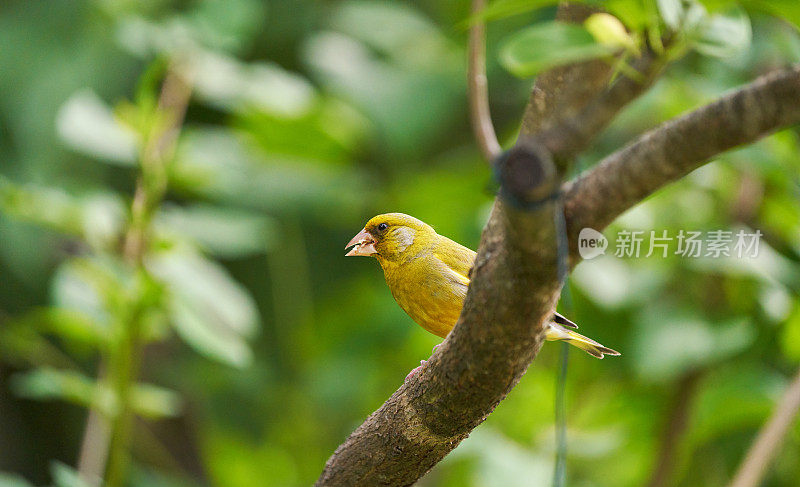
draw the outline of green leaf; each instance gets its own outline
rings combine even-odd
[[[60,108],[56,118],[56,128],[59,136],[68,146],[77,151],[109,163],[125,166],[133,166],[136,160],[137,152],[137,138],[134,132],[116,120],[110,107],[105,104],[92,90],[82,90],[72,95]]]
[[[155,385],[139,383],[134,385],[132,393],[132,403],[135,411],[140,415],[154,419],[177,416],[181,412],[182,406],[182,401],[179,395],[174,391]]]
[[[364,139],[366,124],[362,116],[343,103],[322,97],[300,116],[288,117],[260,110],[255,107],[237,113],[236,125],[250,135],[264,153],[273,156],[301,159],[323,163],[342,163],[351,159],[354,150]]]
[[[245,340],[257,331],[259,318],[255,303],[247,291],[232,279],[224,268],[190,251],[177,249],[154,254],[147,259],[146,265],[153,275],[163,281],[168,291],[169,313],[174,327],[183,340],[200,353],[233,366],[242,367],[249,364],[252,354]]]
[[[462,27],[468,27],[478,22],[487,22],[517,15],[532,11],[540,8],[557,4],[559,0],[496,0],[487,5],[483,10],[472,15],[463,22]]]
[[[14,473],[0,472],[0,487],[32,487],[34,486],[23,477]]]
[[[27,185],[18,185],[0,176],[0,210],[17,218],[33,222],[69,235],[80,236],[83,225],[80,205],[74,197],[59,189]]]
[[[572,281],[596,303],[609,309],[614,309],[649,301],[652,295],[656,295],[662,290],[667,278],[662,270],[654,266],[636,266],[610,255],[605,255],[592,260],[590,265],[578,266],[572,276]]]
[[[651,23],[655,15],[652,11],[656,7],[651,7],[650,2],[643,2],[639,0],[608,0],[603,3],[603,8],[613,15],[618,18],[633,32],[641,32]]]
[[[783,19],[787,21],[800,30],[800,3],[796,0],[745,0],[741,2],[742,6],[762,11]]]
[[[636,335],[633,356],[639,372],[644,378],[655,381],[661,381],[674,378],[686,371],[722,360],[740,352],[751,344],[755,337],[754,331],[745,319],[736,319],[713,325],[688,313],[670,312],[651,309],[640,318],[641,328]]]
[[[6,362],[21,368],[32,365],[68,366],[71,361],[65,360],[61,352],[36,330],[24,324],[24,319],[19,322],[12,320],[3,324],[0,328],[0,357]]]
[[[55,369],[43,367],[12,376],[11,389],[18,395],[32,399],[43,400],[59,399],[86,407],[96,408],[111,417],[119,411],[119,403],[113,391],[105,384],[98,384],[94,380],[76,371]],[[180,413],[182,401],[176,392],[154,385],[140,383],[132,385],[131,404],[137,414],[154,419],[175,416]]]
[[[78,344],[96,347],[107,342],[109,338],[108,329],[99,326],[88,318],[86,314],[69,309],[53,307],[49,308],[35,309],[23,315],[15,321],[17,325],[33,330],[58,336],[66,340],[71,345]]]
[[[333,14],[330,23],[332,28],[390,56],[404,57],[417,46],[424,45],[428,48],[438,51],[447,49],[447,39],[441,32],[438,26],[418,10],[404,3],[388,1],[362,0],[351,0],[343,3]],[[423,59],[430,53],[415,52],[417,59]]]
[[[166,58],[185,56],[199,49],[212,49],[218,51],[236,51],[248,45],[253,33],[265,24],[264,16],[267,9],[263,3],[256,0],[204,0],[193,3],[179,15],[154,15],[142,16],[129,13],[120,16],[117,37],[121,46],[133,54],[143,58],[161,55]],[[158,4],[158,2],[121,2],[126,4],[149,3]]]
[[[57,270],[51,284],[51,293],[54,306],[65,313],[77,313],[87,319],[78,321],[74,318],[64,323],[53,323],[64,328],[53,328],[55,332],[83,334],[85,344],[111,342],[119,337],[119,327],[128,320],[129,313],[136,312],[143,329],[143,340],[153,340],[163,336],[168,331],[160,301],[163,290],[159,284],[142,273],[138,273],[125,263],[110,255],[103,255],[91,258],[77,258],[64,262]],[[82,331],[77,328],[83,324],[91,328]],[[67,314],[55,318],[70,318]]]
[[[179,190],[218,201],[253,208],[275,211],[280,208],[296,210],[309,207],[324,211],[329,219],[342,210],[352,211],[364,200],[365,184],[359,172],[337,165],[325,165],[305,160],[267,157],[232,131],[221,129],[187,130],[182,139],[170,179]]]
[[[18,185],[0,176],[0,210],[10,215],[71,236],[82,238],[95,249],[107,249],[118,242],[124,225],[125,215],[124,205],[118,195],[108,192],[94,193],[78,197],[71,195],[60,189],[33,185]]]
[[[83,197],[78,201],[81,207],[82,237],[93,249],[105,250],[113,248],[121,240],[127,216],[125,206],[121,197],[114,193],[96,193]]]
[[[46,368],[40,368],[12,376],[11,385],[12,390],[18,395],[32,399],[45,400],[60,399],[87,407],[94,407],[108,414],[113,414],[116,410],[116,403],[112,393],[108,390],[98,388],[93,379],[74,371],[69,371]]]
[[[215,52],[200,50],[188,60],[191,71],[196,74],[193,82],[195,90],[199,99],[217,108],[229,111],[240,111],[244,109],[252,109],[284,118],[296,118],[304,116],[318,101],[318,96],[313,86],[305,79],[298,75],[282,69],[278,65],[263,63],[244,63],[233,57]]]
[[[659,12],[661,17],[664,21],[665,24],[673,30],[678,30],[681,25],[684,12],[683,0],[656,0]]]
[[[267,252],[275,241],[277,230],[275,222],[263,214],[230,208],[222,208],[203,204],[185,207],[167,205],[162,207],[154,222],[160,233],[181,238],[187,238],[201,246],[203,250],[215,255],[227,258],[234,258]]]
[[[78,258],[66,261],[58,268],[51,282],[51,296],[55,306],[69,312],[77,312],[87,317],[93,325],[105,330],[110,330],[113,320],[113,312],[110,308],[109,298],[119,293],[128,280],[121,273],[121,266],[115,266],[108,260]]]
[[[217,49],[238,50],[247,45],[255,32],[265,23],[265,14],[268,9],[267,5],[257,0],[204,0],[195,3],[193,8],[186,15],[186,26],[194,31],[194,37],[201,40],[206,44]]]
[[[708,12],[713,13],[729,9],[736,6],[741,3],[736,0],[699,0],[699,3],[705,7]]]
[[[215,320],[213,316],[209,316],[183,296],[176,296],[171,300],[170,313],[173,325],[180,337],[196,351],[207,357],[235,367],[247,367],[252,360],[252,353],[244,339],[238,334],[234,333]]]
[[[455,458],[473,457],[476,462],[475,473],[476,485],[500,485],[510,487],[520,487],[534,485],[547,485],[552,477],[552,464],[544,452],[531,450],[527,445],[518,443],[506,437],[500,432],[487,428],[474,432],[454,453]]]
[[[456,47],[448,44],[444,49],[438,38],[422,37],[415,46],[407,46],[390,55],[380,56],[367,46],[348,36],[332,32],[321,32],[310,37],[306,43],[305,58],[319,82],[330,92],[350,102],[373,122],[376,134],[381,137],[380,143],[386,144],[385,151],[401,158],[417,154],[427,145],[436,143],[444,135],[439,121],[454,116],[454,108],[458,104],[464,90],[459,80],[463,70],[463,57]],[[425,98],[420,98],[419,93],[426,93]]]
[[[608,56],[613,53],[614,49],[598,43],[585,27],[557,22],[545,22],[533,26],[516,33],[505,42],[500,52],[500,59],[505,68],[518,77],[529,77],[551,68],[559,66]]]
[[[714,15],[702,22],[696,31],[697,33],[691,41],[694,49],[703,54],[710,56],[723,58],[738,54],[748,48],[752,40],[752,34],[749,16],[741,9],[735,9],[723,14]]]
[[[50,466],[51,474],[56,487],[90,487],[90,484],[81,477],[76,470],[58,461],[53,461]]]

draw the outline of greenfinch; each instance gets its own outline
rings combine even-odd
[[[383,270],[386,282],[395,300],[412,319],[426,330],[443,338],[451,331],[459,317],[470,281],[472,267],[477,253],[437,233],[432,227],[416,218],[400,213],[389,213],[376,216],[369,220],[363,229],[350,240],[345,248],[353,247],[345,256],[367,256],[376,258]],[[556,312],[548,322],[545,337],[549,341],[564,341],[600,359],[607,355],[620,355],[618,352],[572,330],[578,326]]]

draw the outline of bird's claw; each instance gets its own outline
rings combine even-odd
[[[410,371],[408,375],[406,376],[405,381],[406,381],[412,377],[418,370],[422,368],[422,366],[426,364],[428,362],[425,360],[421,360],[420,362],[420,366],[417,367]],[[441,346],[441,343],[439,343],[434,346],[431,353],[435,353],[437,349]]]
[[[420,362],[420,366],[418,366],[409,372],[405,379],[404,378],[404,382],[409,380],[412,376],[414,376],[417,371],[423,367],[427,362],[426,360],[421,360]]]

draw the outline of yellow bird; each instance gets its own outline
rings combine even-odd
[[[386,281],[393,296],[402,309],[417,323],[429,332],[443,338],[452,330],[460,314],[470,281],[470,273],[476,256],[475,252],[435,232],[434,228],[419,220],[403,213],[389,213],[376,216],[369,220],[365,226],[344,248],[353,247],[345,256],[370,256],[376,258],[383,269]],[[548,322],[545,336],[548,341],[562,340],[600,359],[607,355],[621,355],[617,352],[568,328],[578,328],[575,324],[554,311],[553,318]]]

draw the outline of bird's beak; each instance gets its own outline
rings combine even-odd
[[[355,235],[345,247],[345,249],[352,246],[353,248],[344,255],[346,256],[368,256],[378,253],[374,247],[375,241],[371,234],[364,229],[358,233]]]

